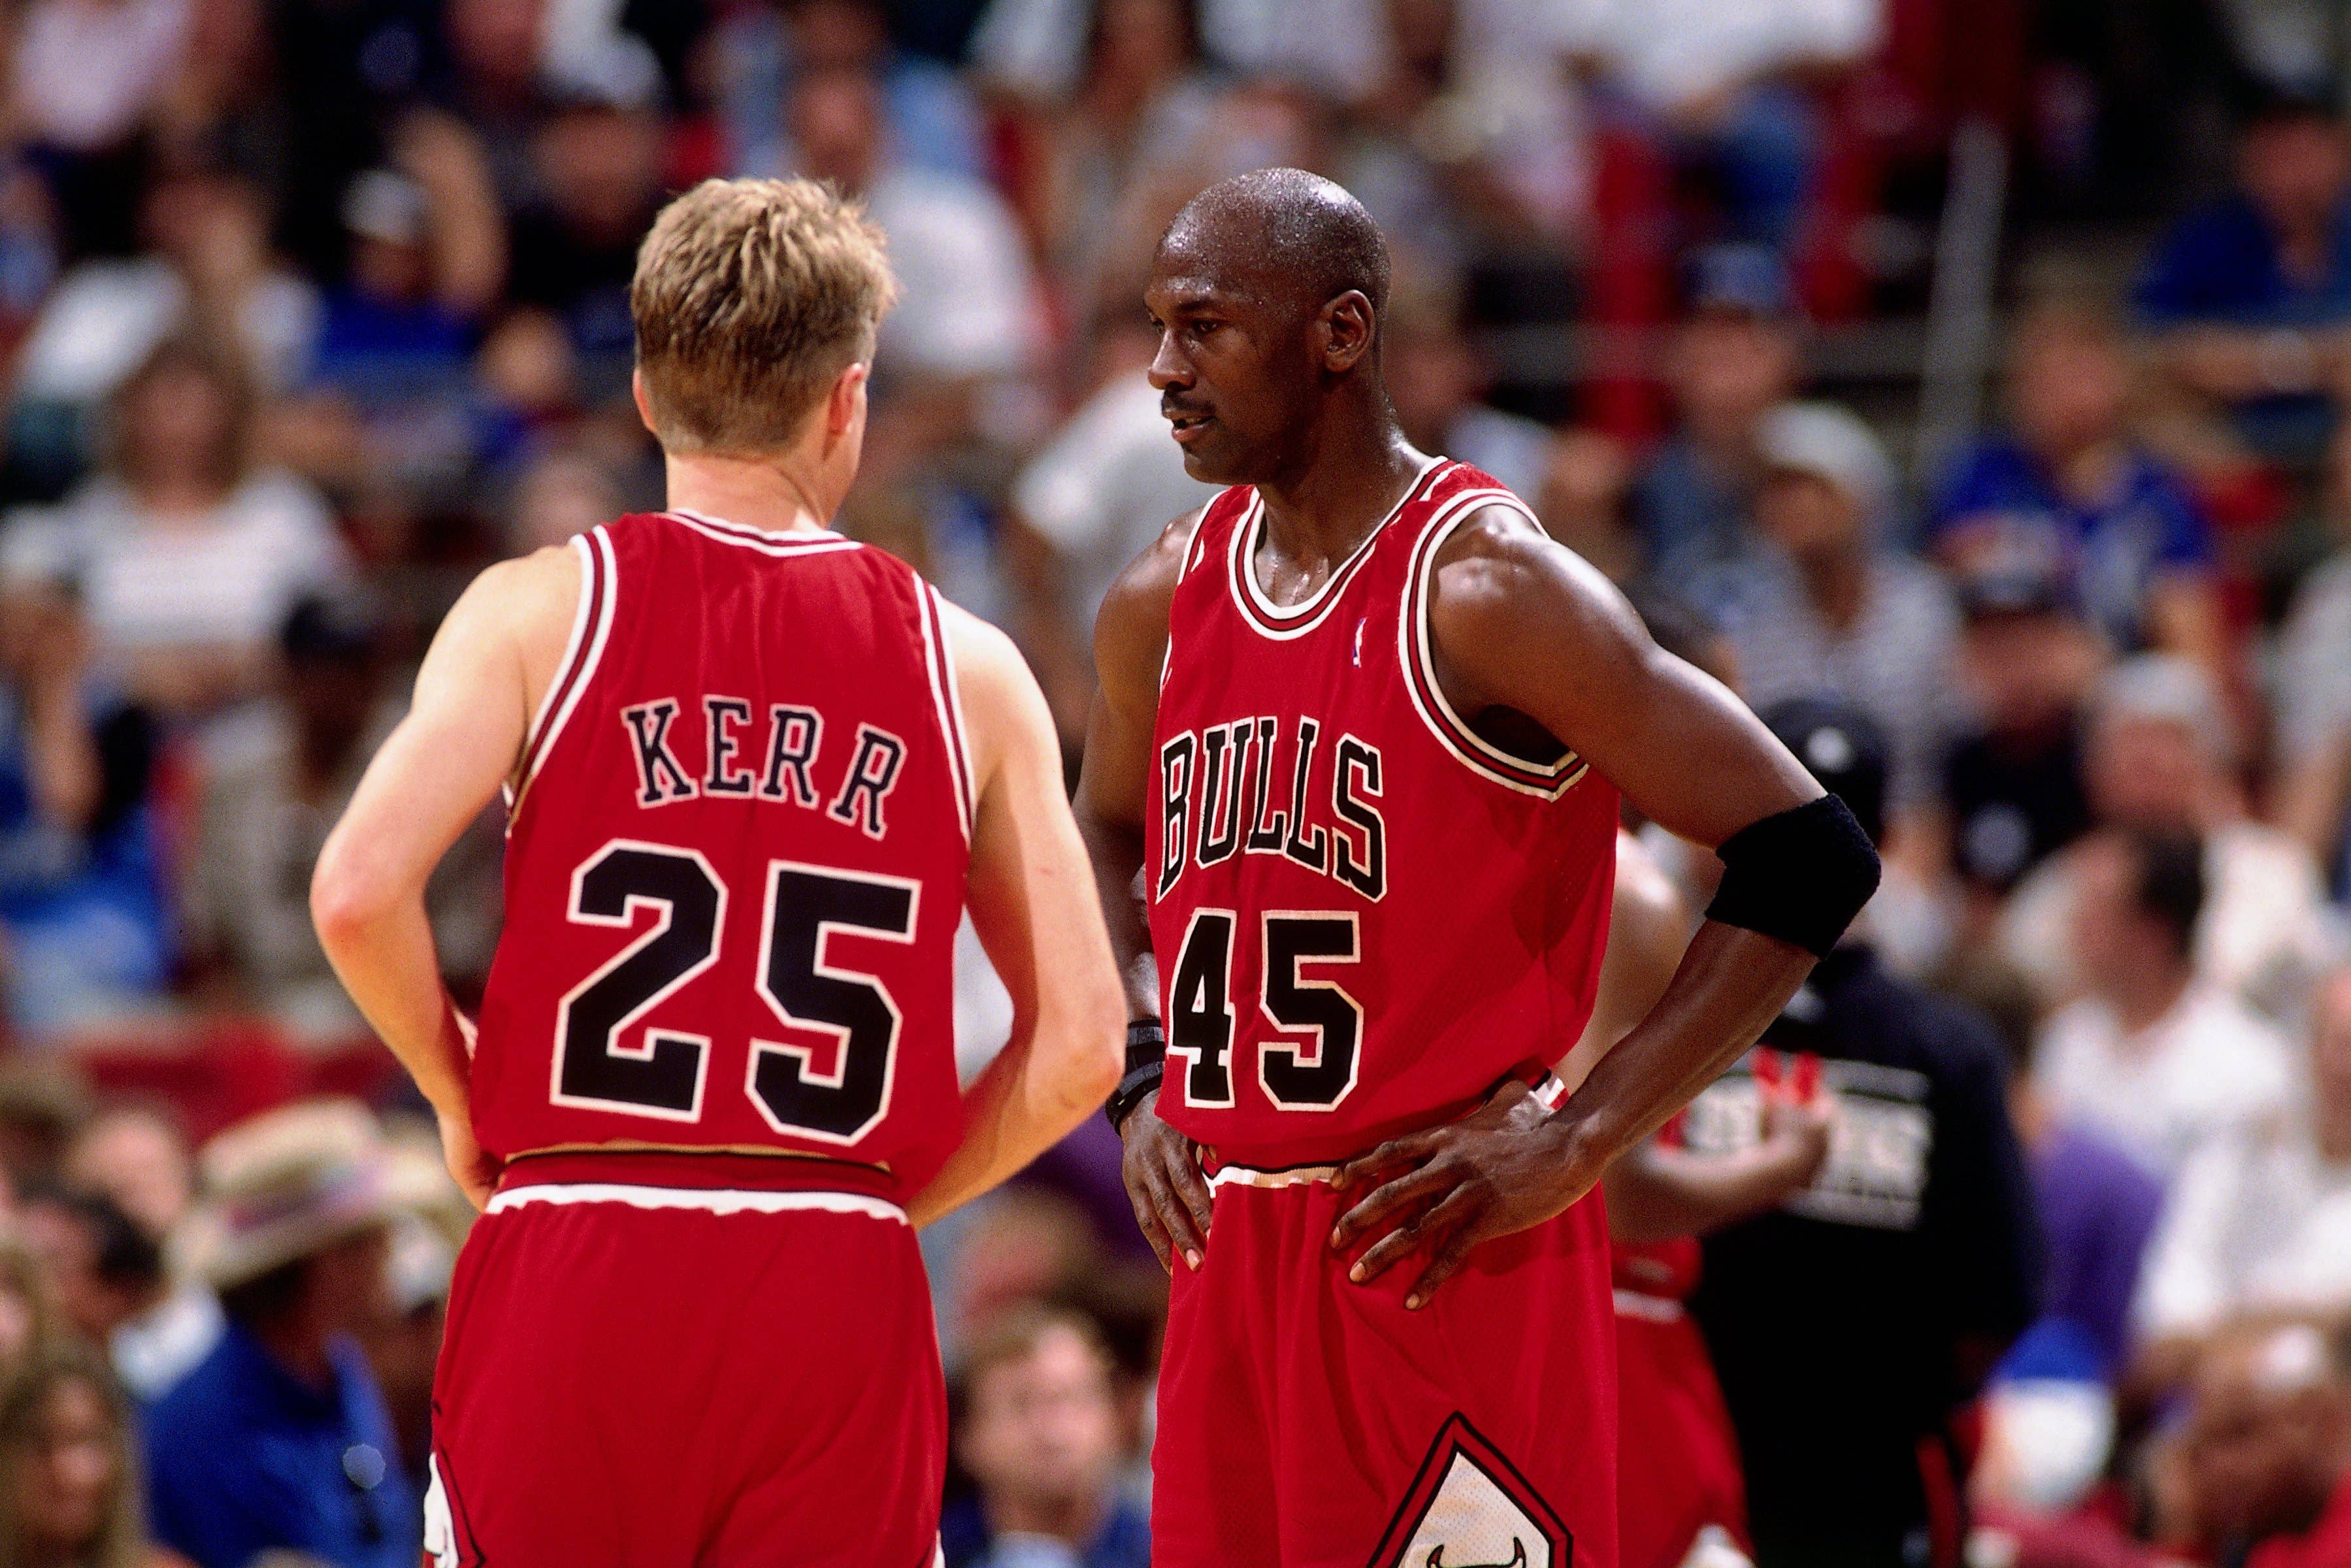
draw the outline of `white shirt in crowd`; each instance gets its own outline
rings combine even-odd
[[[12,99],[31,138],[82,152],[104,149],[131,133],[178,63],[189,36],[193,10],[188,0],[43,0],[25,14],[14,59]]]
[[[2087,998],[2059,1010],[2044,1027],[2038,1053],[2037,1079],[2054,1113],[2100,1131],[2168,1184],[2193,1155],[2216,1137],[2246,1133],[2282,1122],[2296,1082],[2291,1050],[2283,1038],[2228,991],[2202,981],[2192,983],[2169,1012],[2143,1030],[2128,1033],[2109,1004]]]
[[[2270,1016],[2286,1019],[2333,953],[2336,929],[2317,868],[2300,841],[2267,824],[2238,820],[2208,834],[2204,863],[2209,894],[2196,931],[2196,967],[2199,979],[2230,990]],[[2002,957],[2044,998],[2065,997],[2079,989],[2070,937],[2076,878],[2074,856],[2063,852],[2043,862],[2016,889],[2001,916],[1996,937]]]
[[[2189,1157],[2178,1175],[2143,1272],[2135,1311],[2141,1334],[2149,1338],[2204,1333],[2234,1312],[2262,1310],[2336,1312],[2351,1305],[2351,1166],[2323,1160],[2307,1126],[2298,1122],[2234,1132],[2214,1138]]]
[[[253,646],[273,642],[291,608],[303,595],[347,573],[349,559],[324,499],[309,483],[286,472],[265,470],[249,475],[207,517],[161,521],[146,513],[128,486],[112,476],[94,479],[56,507],[25,512],[7,528],[0,552],[0,572],[14,580],[51,580],[76,583],[94,638],[101,650],[144,652],[179,648]]]
[[[1034,346],[1042,340],[1039,293],[1016,221],[1004,200],[985,183],[955,173],[901,163],[878,175],[866,195],[868,214],[883,229],[902,295],[882,327],[877,361],[943,377],[1011,376],[1034,368]]]
[[[1107,588],[1171,520],[1202,505],[1217,493],[1216,487],[1190,478],[1160,410],[1160,396],[1139,370],[1110,380],[1088,399],[1020,474],[1013,493],[1014,507],[1031,528],[1053,546],[1067,564],[1067,610],[1076,625],[1089,629]]]

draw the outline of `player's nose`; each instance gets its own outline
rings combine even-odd
[[[1162,333],[1154,357],[1147,369],[1147,377],[1154,389],[1164,392],[1172,387],[1188,387],[1192,381],[1191,370],[1176,349],[1172,333]]]

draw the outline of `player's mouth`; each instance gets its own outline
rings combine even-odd
[[[1180,444],[1187,445],[1200,437],[1209,424],[1213,423],[1213,416],[1204,413],[1189,413],[1174,410],[1165,410],[1165,415],[1170,423],[1175,440]]]

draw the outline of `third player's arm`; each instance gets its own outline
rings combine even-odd
[[[977,790],[967,897],[975,925],[1014,1003],[1011,1040],[966,1094],[964,1138],[935,1177],[909,1206],[910,1218],[921,1225],[987,1190],[1019,1170],[1097,1109],[1119,1080],[1118,1034],[1123,1016],[1109,946],[1089,891],[1088,868],[1062,788],[1060,747],[1046,704],[1025,664],[1002,632],[950,606],[946,615],[962,703],[969,728]]]
[[[1113,949],[1124,984],[1128,1019],[1155,1021],[1159,1013],[1156,972],[1139,881],[1144,856],[1144,817],[1150,794],[1159,679],[1167,647],[1170,603],[1199,515],[1178,519],[1122,576],[1103,601],[1095,629],[1096,693],[1090,711],[1083,766],[1075,803]],[[1156,1091],[1143,1096],[1123,1123],[1123,1177],[1141,1229],[1165,1268],[1179,1255],[1196,1267],[1209,1229],[1210,1197],[1188,1140],[1156,1117]]]
[[[1713,679],[1655,646],[1624,598],[1597,572],[1512,511],[1491,507],[1462,528],[1439,553],[1430,624],[1448,695],[1466,715],[1512,709],[1572,747],[1646,815],[1678,835],[1717,849],[1743,831],[1819,800],[1822,787],[1740,702]],[[1343,1185],[1408,1166],[1343,1215],[1332,1242],[1343,1248],[1374,1228],[1387,1232],[1354,1266],[1367,1279],[1422,1245],[1432,1260],[1406,1301],[1416,1305],[1481,1241],[1550,1218],[1589,1190],[1611,1162],[1646,1138],[1752,1044],[1810,972],[1815,954],[1792,941],[1710,918],[1698,931],[1664,995],[1556,1113],[1543,1111],[1522,1087],[1508,1087],[1466,1121],[1392,1141],[1343,1169]],[[1865,867],[1820,865],[1834,899],[1855,907],[1876,878],[1873,858]],[[1818,898],[1822,889],[1790,885],[1789,899]]]

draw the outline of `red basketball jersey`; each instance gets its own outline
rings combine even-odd
[[[1549,1065],[1571,1047],[1588,1017],[1605,936],[1614,865],[1615,790],[1571,753],[1545,760],[1512,757],[1473,732],[1439,689],[1426,632],[1430,559],[1456,526],[1483,506],[1525,507],[1479,470],[1440,460],[1314,596],[1278,606],[1262,591],[1251,563],[1266,526],[1255,490],[1237,486],[1209,503],[1174,593],[1156,728],[1157,771],[1144,868],[1169,1051],[1158,1112],[1184,1133],[1245,1164],[1250,1148],[1304,1162],[1353,1153],[1391,1131],[1458,1113],[1510,1073]]]
[[[576,539],[584,582],[569,648],[529,730],[506,862],[506,923],[484,1001],[471,1085],[476,1134],[494,1154],[612,1143],[791,1151],[888,1166],[906,1188],[930,1176],[958,1136],[960,1103],[953,1051],[952,950],[965,894],[972,791],[936,592],[893,556],[827,531],[778,535],[685,513],[630,516]]]

